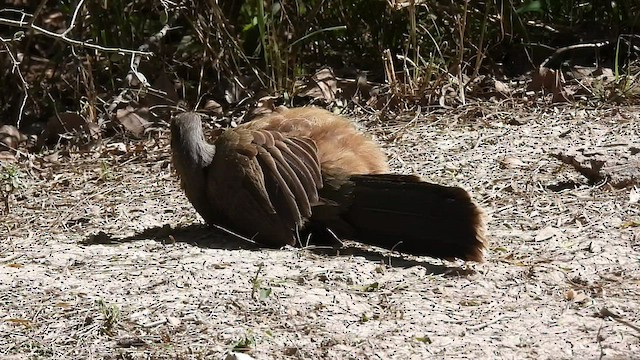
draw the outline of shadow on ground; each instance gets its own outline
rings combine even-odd
[[[144,240],[154,240],[165,244],[178,243],[185,243],[209,249],[236,250],[262,250],[267,248],[244,238],[227,234],[220,230],[214,229],[207,226],[195,224],[173,229],[170,225],[148,228],[138,233],[128,237],[116,237],[101,231],[88,237],[82,241],[82,245],[115,244]],[[474,270],[458,266],[449,266],[444,262],[433,260],[437,263],[412,259],[398,255],[394,255],[385,250],[377,251],[373,248],[367,249],[368,245],[349,241],[335,246],[309,246],[301,248],[287,248],[297,251],[307,251],[317,255],[330,257],[351,256],[359,256],[373,262],[381,263],[398,268],[408,268],[416,266],[423,266],[430,274],[450,276],[467,276],[475,274]]]
[[[249,250],[262,249],[260,245],[243,239],[239,237],[235,237],[203,225],[195,224],[177,228],[173,228],[167,224],[167,225],[148,228],[131,236],[125,237],[118,237],[101,231],[101,232],[89,236],[81,243],[85,245],[108,244],[116,244],[144,240],[154,240],[164,244],[179,243],[187,243],[206,248],[229,250],[236,250],[245,249]]]
[[[437,260],[431,260],[434,262],[422,261],[408,258],[401,255],[393,255],[384,250],[382,252],[363,248],[364,244],[353,243],[338,247],[333,248],[329,247],[311,247],[304,249],[319,255],[330,256],[359,256],[373,262],[383,263],[396,268],[408,268],[416,266],[421,266],[425,268],[427,273],[435,275],[456,276],[468,276],[476,273],[473,269],[453,265],[450,266],[445,262]]]

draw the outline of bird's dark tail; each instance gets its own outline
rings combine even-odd
[[[415,255],[425,255],[444,259],[455,258],[474,261],[482,261],[485,245],[483,216],[481,210],[472,202],[468,193],[461,188],[443,186],[422,181],[418,176],[412,176],[383,174],[385,175],[360,175],[350,176],[347,182],[339,182],[340,186],[332,188],[330,180],[323,191],[330,206],[321,206],[316,213],[325,220],[338,214],[339,220],[331,221],[323,221],[329,228],[340,235],[360,242]]]

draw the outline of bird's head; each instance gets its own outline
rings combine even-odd
[[[174,160],[180,159],[183,163],[185,161],[199,167],[207,166],[211,161],[215,152],[215,147],[206,141],[203,132],[201,115],[194,112],[187,112],[176,115],[172,118],[171,125],[171,146]]]

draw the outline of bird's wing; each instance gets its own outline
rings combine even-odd
[[[208,198],[223,212],[232,226],[248,237],[257,236],[260,241],[277,245],[292,244],[295,239],[293,230],[302,226],[311,215],[311,207],[318,202],[318,191],[322,186],[322,181],[316,145],[311,139],[300,137],[286,137],[278,132],[262,130],[236,129],[226,131],[215,140],[216,154],[208,170]]]

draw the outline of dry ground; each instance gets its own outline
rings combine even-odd
[[[338,252],[319,249],[262,250],[206,230],[177,186],[169,165],[167,134],[141,144],[129,143],[125,153],[112,138],[90,153],[60,154],[60,158],[37,156],[18,164],[19,187],[10,198],[10,214],[3,215],[0,231],[0,359],[110,359],[221,358],[230,348],[246,346],[253,357],[261,359],[373,359],[478,358],[627,359],[640,358],[640,210],[634,188],[614,189],[604,183],[590,184],[569,165],[563,165],[549,154],[568,147],[627,144],[640,140],[640,111],[636,108],[589,109],[564,107],[543,110],[482,105],[385,122],[365,121],[366,128],[383,142],[397,171],[418,173],[435,182],[461,185],[487,210],[490,246],[485,264],[444,263],[426,258],[402,258],[387,252],[353,246]]]

